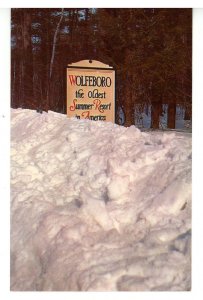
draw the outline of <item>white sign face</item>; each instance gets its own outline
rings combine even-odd
[[[108,121],[115,122],[115,71],[109,66],[97,61],[91,62],[87,60],[72,64],[67,67],[67,117],[75,117],[79,119],[88,119],[98,121]]]

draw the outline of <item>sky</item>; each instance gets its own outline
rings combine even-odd
[[[201,298],[203,288],[202,283],[203,278],[202,255],[202,251],[201,228],[203,228],[202,219],[202,211],[203,209],[201,196],[202,188],[202,163],[203,143],[201,137],[203,130],[203,124],[200,112],[203,111],[202,103],[203,95],[202,85],[203,71],[203,60],[202,56],[203,50],[203,41],[202,37],[203,27],[203,5],[202,1],[177,1],[135,1],[125,2],[125,7],[149,7],[153,3],[152,7],[187,7],[200,8],[194,12],[194,21],[193,64],[193,166],[194,170],[193,177],[193,197],[195,200],[193,204],[193,223],[195,227],[193,234],[194,243],[193,244],[194,249],[193,264],[194,271],[193,290],[191,293],[178,295],[178,299],[185,298]],[[9,156],[8,156],[10,144],[10,111],[9,106],[10,92],[9,66],[10,56],[10,35],[9,12],[2,9],[0,11],[0,26],[4,28],[0,33],[0,40],[5,42],[1,43],[0,52],[0,60],[1,64],[0,73],[0,80],[2,100],[0,102],[0,111],[1,121],[0,125],[1,135],[1,142],[3,146],[0,150],[1,168],[1,195],[7,200],[7,204],[1,200],[1,216],[0,221],[1,235],[4,247],[1,247],[1,274],[0,281],[3,287],[2,291],[6,298],[22,299],[23,297],[27,298],[27,294],[23,295],[20,293],[14,295],[8,292],[9,282],[9,209],[8,203],[9,199]],[[3,1],[1,1],[1,8],[16,7],[28,7],[28,1]],[[29,7],[50,7],[50,1],[29,1]],[[101,1],[99,7],[124,7],[122,2],[115,6],[112,1]],[[57,7],[62,6],[67,6],[67,1],[57,1],[53,6]],[[78,6],[83,7],[82,2],[70,1],[70,6],[74,7]],[[94,4],[96,1],[85,1],[87,7],[99,6]],[[162,296],[155,293],[150,298],[163,298]],[[138,299],[146,299],[147,295],[140,294]],[[37,299],[35,294],[29,294],[29,298]],[[169,299],[173,295],[167,294],[164,297]],[[117,294],[116,298],[123,298],[122,294]],[[52,293],[49,298],[55,298],[55,293]],[[97,297],[103,297],[103,294],[97,294]],[[134,297],[134,294],[128,294],[128,297]],[[63,298],[63,295],[57,295],[58,298]],[[92,293],[88,298],[95,297]]]

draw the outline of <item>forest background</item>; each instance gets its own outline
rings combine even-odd
[[[152,128],[159,128],[160,118],[163,114],[163,104],[167,109],[167,128],[175,128],[176,106],[183,107],[185,120],[191,120],[192,116],[192,9],[180,8],[155,8],[96,8],[12,8],[11,13],[11,107],[15,108],[20,107],[47,111],[51,110],[61,113],[66,113],[66,66],[71,63],[85,59],[98,60],[115,68],[116,72],[116,123],[128,126],[135,124],[135,116],[138,110],[140,114],[150,111]],[[121,109],[124,117],[121,121],[120,113]]]

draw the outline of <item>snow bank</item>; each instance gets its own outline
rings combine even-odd
[[[191,135],[186,133],[158,132],[143,133],[133,126],[126,128],[110,123],[85,120],[69,119],[64,115],[51,112],[40,114],[30,110],[12,109],[11,114],[11,290],[64,291],[117,291],[190,290],[191,278],[191,253],[190,249],[191,229]]]

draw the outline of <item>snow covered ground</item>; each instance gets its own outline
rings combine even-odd
[[[191,134],[176,132],[142,132],[134,126],[127,128],[110,123],[85,120],[69,119],[64,115],[51,112],[40,114],[32,110],[12,109],[11,114],[11,290],[32,291],[164,291],[185,291],[191,289],[191,165],[192,161]]]

